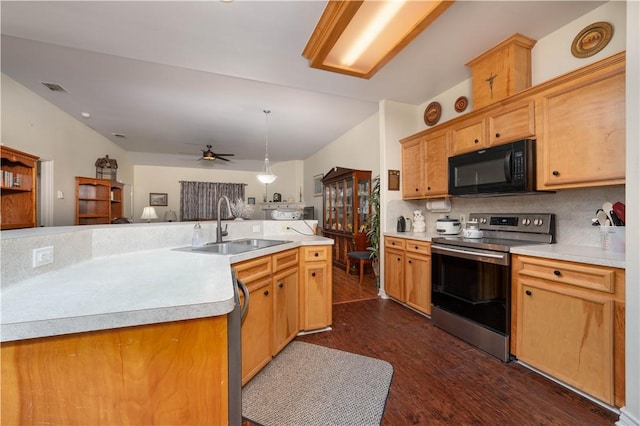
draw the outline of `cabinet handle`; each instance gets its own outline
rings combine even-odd
[[[416,193],[418,191],[420,190],[417,188],[415,188]]]
[[[474,143],[477,143],[475,144],[479,143],[479,141],[476,137],[476,139],[474,139]]]
[[[407,262],[410,264],[413,262],[410,260]]]
[[[557,276],[561,276],[561,271],[557,270],[555,270],[554,269],[553,274]]]
[[[495,136],[497,138],[501,137],[500,136],[500,133],[496,133]]]
[[[314,254],[315,257],[318,257],[319,255],[318,251],[317,253],[316,251]]]
[[[283,288],[284,285],[281,281],[278,285],[279,288]]]
[[[269,294],[269,291],[267,290],[265,290],[263,294],[266,296],[270,295]]]
[[[428,185],[427,190],[431,190],[431,187],[429,186]]]
[[[526,290],[525,293],[527,296],[531,296],[532,294],[533,293],[529,290]]]
[[[314,272],[310,275],[313,277],[317,276],[316,275],[316,273]]]
[[[559,171],[555,170],[551,173],[555,176],[559,176],[560,175]]]
[[[401,260],[398,256],[397,260],[400,261]]]
[[[418,246],[414,246],[414,249],[417,250],[418,250],[419,247]]]

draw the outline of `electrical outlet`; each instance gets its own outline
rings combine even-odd
[[[465,223],[465,219],[466,219],[464,214],[461,214],[459,219],[461,223]]]
[[[252,228],[252,232],[255,233],[259,233],[261,232],[261,228],[260,225],[253,225]]]
[[[33,262],[32,264],[33,268],[40,267],[48,264],[52,264],[54,261],[54,246],[47,246],[49,247],[44,247],[33,250]]]

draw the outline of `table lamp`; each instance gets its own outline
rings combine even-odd
[[[164,221],[173,222],[173,221],[177,221],[177,216],[174,210],[169,210],[164,213]]]
[[[144,207],[141,219],[146,219],[147,223],[148,223],[153,219],[158,219],[158,216],[156,212],[154,207]]]

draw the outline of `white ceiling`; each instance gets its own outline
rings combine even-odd
[[[537,40],[604,3],[600,1],[495,1],[458,1],[369,81],[310,68],[301,54],[325,6],[325,1],[183,1],[167,2],[141,1],[15,2],[1,1],[1,71],[80,120],[82,111],[92,113],[86,124],[130,152],[136,164],[218,168],[232,170],[255,170],[264,159],[265,127],[264,109],[269,109],[269,158],[273,162],[305,159],[377,111],[379,101],[385,99],[418,105],[471,76],[464,63],[517,32]],[[209,143],[217,153],[236,153],[231,162],[197,162],[200,152]],[[53,82],[62,85],[69,93],[50,92],[40,82]],[[115,138],[112,133],[126,134],[126,139]]]

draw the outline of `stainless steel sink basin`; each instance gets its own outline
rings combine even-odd
[[[197,248],[187,247],[176,249],[174,250],[185,251],[200,252],[207,253],[228,255],[237,254],[268,247],[287,243],[291,241],[279,240],[257,239],[240,239],[238,240],[226,241],[219,243],[209,243],[202,247]]]

